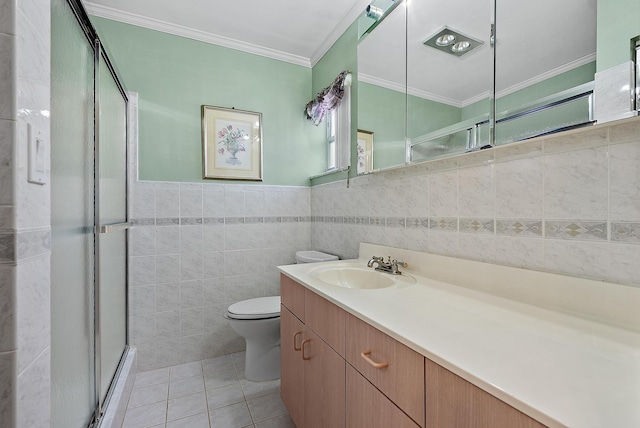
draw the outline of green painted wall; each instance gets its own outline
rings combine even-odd
[[[455,123],[460,121],[461,109],[448,105],[410,95],[406,98],[404,93],[366,83],[359,82],[358,113],[358,128],[374,132],[374,169],[381,169],[405,164],[405,113],[407,113],[406,132],[409,137],[413,138]]]
[[[357,138],[358,116],[358,101],[359,86],[357,80],[357,51],[358,27],[357,21],[352,24],[316,64],[312,70],[312,90],[309,95],[309,99],[324,88],[330,85],[342,70],[350,70],[352,74],[351,99],[351,106],[352,150],[351,159],[354,166],[357,156],[355,142]],[[309,124],[308,128],[317,128],[308,132],[311,144],[308,156],[313,159],[308,172],[308,176],[319,174],[326,170],[326,128],[324,120],[318,127]],[[313,185],[334,181],[346,178],[346,172],[326,175],[312,180]],[[351,177],[356,175],[355,166],[350,173]]]
[[[262,113],[263,129],[263,178],[265,184],[284,185],[309,185],[308,178],[315,162],[309,156],[312,146],[308,124],[303,115],[304,106],[310,98],[311,69],[210,44],[105,19],[92,17],[92,21],[107,44],[113,60],[128,90],[139,93],[139,178],[147,180],[202,182],[201,104],[228,107]]]
[[[498,112],[514,108],[527,103],[556,93],[594,80],[596,66],[596,62],[591,62],[540,82],[522,89],[498,99],[496,103],[496,108]]]
[[[373,132],[374,144],[374,169],[380,169],[405,164],[405,125],[406,99],[405,93],[362,82],[359,82],[358,115],[357,125],[359,129]]]
[[[640,1],[636,0],[598,0],[597,5],[597,70],[598,72],[630,60],[630,39],[640,35]]]

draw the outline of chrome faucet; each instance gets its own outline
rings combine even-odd
[[[400,275],[403,273],[399,270],[399,266],[406,268],[408,264],[404,262],[398,261],[395,259],[392,260],[390,255],[386,263],[383,257],[374,256],[368,261],[367,266],[373,268],[374,264],[378,264],[376,265],[375,270],[392,274],[393,275]]]

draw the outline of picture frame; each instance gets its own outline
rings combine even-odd
[[[373,161],[373,132],[364,130],[358,129],[357,134],[357,174],[364,174],[372,172],[374,170]]]
[[[249,180],[254,181],[262,181],[262,113],[221,107],[202,105],[203,179]]]

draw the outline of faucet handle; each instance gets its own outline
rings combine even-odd
[[[394,264],[395,264],[401,267],[406,268],[408,267],[408,263],[401,261],[394,260]]]

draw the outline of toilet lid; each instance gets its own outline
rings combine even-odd
[[[317,251],[297,251],[295,255],[297,261],[301,263],[311,263],[331,261],[340,259],[337,256]]]
[[[244,300],[233,304],[228,307],[228,314],[230,318],[239,319],[260,319],[276,317],[280,315],[280,296],[271,296]]]

